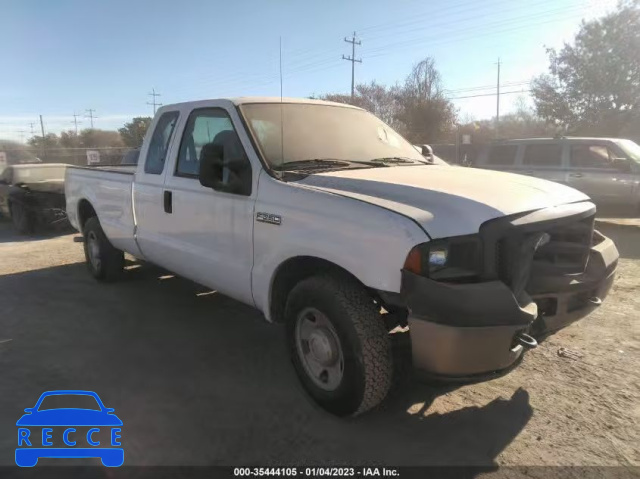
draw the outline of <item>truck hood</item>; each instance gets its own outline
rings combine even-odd
[[[561,184],[526,176],[481,169],[457,167],[424,165],[426,166],[404,166],[343,170],[309,175],[296,183],[374,204],[409,217],[421,225],[431,238],[438,238],[477,233],[484,222],[498,217],[560,205],[588,200],[587,196],[576,190]]]

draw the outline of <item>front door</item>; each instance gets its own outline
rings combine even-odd
[[[623,172],[614,160],[622,155],[613,150],[612,146],[601,142],[571,144],[570,152],[569,185],[583,192],[599,204],[623,204],[631,201],[634,185],[637,177],[630,172]]]
[[[179,274],[247,303],[252,303],[251,286],[251,271],[253,263],[253,216],[255,193],[252,189],[252,172],[250,163],[228,110],[220,106],[192,110],[184,127],[175,161],[165,179],[164,192],[169,203],[169,211],[164,216],[164,240],[168,253],[161,264]],[[230,193],[201,185],[199,178],[199,165],[203,151],[211,151],[213,146],[224,155],[221,165],[221,183],[236,181],[247,182],[241,193]],[[223,165],[230,162],[247,162],[240,179]]]

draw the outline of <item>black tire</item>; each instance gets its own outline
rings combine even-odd
[[[32,234],[35,230],[35,219],[33,214],[26,206],[19,202],[11,202],[10,209],[11,217],[14,228],[19,234],[26,235]]]
[[[392,380],[393,370],[390,338],[378,311],[372,299],[360,284],[347,277],[317,276],[306,279],[295,286],[288,296],[285,312],[287,342],[295,370],[305,389],[315,402],[330,413],[340,416],[356,416],[376,407],[387,396]],[[343,361],[342,375],[339,384],[334,390],[328,391],[319,387],[305,369],[301,355],[298,351],[296,325],[299,317],[310,308],[320,311],[332,325],[339,340]]]
[[[109,241],[101,227],[100,223],[97,217],[91,217],[86,222],[83,229],[85,259],[88,268],[93,277],[100,281],[111,282],[120,278],[122,274],[124,266],[124,253],[114,247]],[[94,245],[97,249],[92,252],[89,251]],[[98,261],[92,260],[94,254]]]

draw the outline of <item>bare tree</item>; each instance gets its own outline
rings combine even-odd
[[[434,59],[429,56],[414,66],[413,70],[408,76],[405,81],[404,93],[413,97],[426,100],[435,100],[443,97],[441,76],[436,68]]]

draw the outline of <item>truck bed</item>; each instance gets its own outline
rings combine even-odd
[[[132,204],[132,190],[135,170],[135,166],[114,166],[92,167],[71,166],[66,171],[66,202],[67,212],[71,225],[78,230],[82,230],[82,218],[81,211],[83,207],[82,199],[86,199],[92,206],[100,219],[101,225],[105,233],[115,247],[136,255],[138,249],[134,239],[134,220]]]

